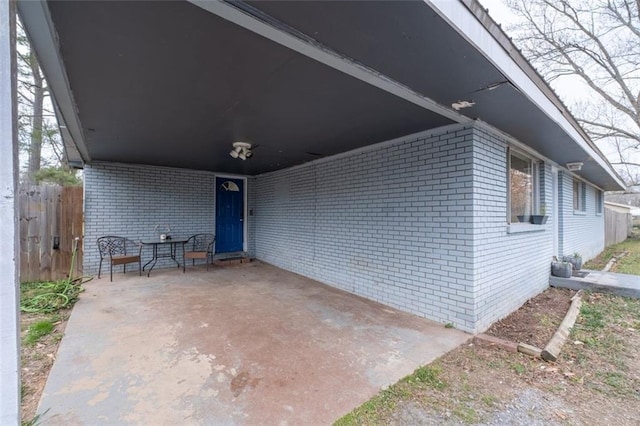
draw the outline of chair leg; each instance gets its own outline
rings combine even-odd
[[[141,259],[140,257],[138,262],[139,264],[139,276],[141,276],[142,267],[141,264]]]
[[[100,259],[99,268],[98,275],[98,279],[100,279],[101,269],[103,260],[102,258]]]
[[[110,262],[110,280],[112,283],[113,273],[113,264],[114,263]]]
[[[123,274],[126,274],[126,264],[123,264]]]

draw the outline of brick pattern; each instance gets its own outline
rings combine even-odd
[[[169,168],[118,164],[114,163],[95,163],[85,166],[85,242],[84,269],[86,273],[97,274],[99,258],[96,242],[97,238],[104,235],[118,235],[137,240],[157,237],[154,228],[156,224],[169,224],[172,230],[171,234],[177,236],[188,236],[196,233],[207,232],[215,233],[215,214],[214,173]],[[171,261],[161,259],[155,268],[172,266]],[[143,251],[143,260],[151,259],[151,248],[145,247]]]
[[[532,232],[510,232],[507,220],[507,142],[484,130],[476,129],[473,150],[474,169],[473,174],[473,198],[474,214],[473,227],[474,301],[474,332],[485,331],[493,322],[504,317],[547,287],[553,248],[553,239],[551,219],[544,225],[536,226]],[[547,215],[552,215],[551,167],[540,167],[540,202],[547,205]]]
[[[442,322],[451,322],[461,329],[474,331],[473,270],[471,259],[473,230],[472,211],[472,156],[473,130],[461,127],[456,130],[442,131],[425,138],[402,141],[355,154],[259,176],[256,181],[255,226],[256,256],[265,261],[373,300]]]
[[[483,128],[462,125],[440,129],[428,136],[408,138],[340,156],[247,179],[248,212],[248,255],[350,292],[443,323],[450,322],[462,330],[479,333],[547,287],[553,242],[551,221],[528,232],[517,232],[507,224],[507,142]],[[166,168],[95,162],[85,168],[85,227],[86,237],[85,272],[96,273],[99,259],[94,242],[101,235],[114,234],[136,239],[155,237],[154,224],[169,223],[175,236],[215,231],[215,177],[213,173]],[[559,172],[560,250],[567,255],[579,250],[586,259],[604,248],[603,216],[595,214],[595,190],[587,184],[585,214],[573,214],[572,178]],[[540,162],[540,202],[546,204],[548,216],[553,215],[551,166]],[[158,266],[172,266],[165,261]],[[145,258],[151,258],[147,248]]]
[[[559,243],[561,255],[571,255],[577,252],[581,254],[584,261],[591,259],[600,253],[605,248],[604,231],[604,214],[596,212],[596,188],[587,184],[583,184],[583,193],[584,211],[573,211],[573,177],[567,173],[559,172],[559,192],[560,224],[561,222]]]

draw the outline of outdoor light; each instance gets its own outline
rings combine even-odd
[[[230,156],[233,158],[238,158],[240,153],[241,153],[242,149],[241,147],[236,147],[230,152]]]
[[[232,158],[240,158],[241,160],[245,160],[251,157],[252,153],[251,149],[252,145],[250,143],[242,142],[233,142],[233,148],[229,154]]]
[[[569,171],[579,171],[582,169],[583,163],[581,162],[573,162],[569,163],[566,163],[566,166]]]

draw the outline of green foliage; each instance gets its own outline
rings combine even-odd
[[[626,373],[631,367],[627,362],[635,356],[635,350],[626,335],[634,332],[628,327],[640,318],[640,300],[608,295],[596,295],[590,296],[581,308],[579,321],[571,332],[571,339],[585,342],[582,346],[567,346],[564,356],[575,360],[577,365],[586,366],[593,369],[593,374],[581,378],[585,386],[598,392],[610,395],[636,395],[640,383],[633,374]]]
[[[512,370],[518,374],[519,375],[523,375],[526,371],[526,369],[524,365],[520,363],[512,363],[510,366]]]
[[[63,167],[44,167],[35,173],[35,182],[38,184],[44,183],[57,184],[63,186],[77,186],[82,185],[82,180],[77,175],[77,171]]]
[[[47,409],[44,413],[38,414],[34,416],[31,420],[21,422],[21,426],[37,426],[41,424],[41,420],[42,416],[47,414],[50,409]]]
[[[35,323],[30,326],[28,330],[27,334],[24,340],[25,345],[30,346],[34,344],[43,337],[51,333],[54,329],[54,325],[52,321],[48,320],[43,320]]]
[[[582,324],[584,328],[592,330],[603,328],[605,326],[604,319],[604,315],[600,306],[586,304],[581,307],[580,312],[582,316],[583,320]]]
[[[408,381],[413,381],[420,382],[425,384],[429,387],[440,390],[446,388],[446,383],[439,378],[442,372],[442,368],[438,366],[432,366],[428,365],[419,368],[414,372],[412,376],[409,376]]]
[[[591,269],[598,270],[602,269],[611,258],[615,256],[618,259],[611,272],[622,273],[636,275],[640,275],[640,234],[635,231],[633,235],[626,240],[620,243],[608,247],[596,258],[584,265],[585,269]]]

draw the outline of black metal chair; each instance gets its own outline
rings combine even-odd
[[[215,241],[215,234],[202,233],[201,234],[197,234],[190,236],[184,246],[183,273],[186,271],[186,259],[192,259],[192,265],[195,266],[195,259],[205,259],[207,270],[209,265],[209,258],[213,264],[213,245]]]
[[[126,273],[126,264],[138,262],[139,266],[139,275],[141,276],[142,267],[141,264],[141,255],[142,245],[124,237],[114,236],[105,236],[98,238],[97,242],[100,255],[100,261],[98,275],[100,279],[102,264],[104,259],[108,259],[110,267],[110,281],[112,281],[113,275],[113,265],[123,265],[123,273]]]

